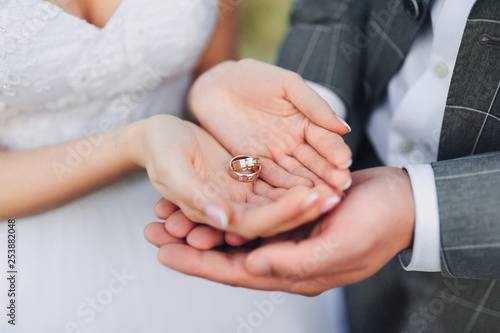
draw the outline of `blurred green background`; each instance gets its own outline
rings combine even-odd
[[[293,0],[243,0],[241,5],[240,14],[240,25],[239,54],[240,58],[253,58],[270,63],[274,63],[281,40],[286,32],[289,24],[289,13]]]

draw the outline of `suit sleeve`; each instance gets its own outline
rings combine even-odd
[[[441,247],[441,266],[443,274],[450,277],[480,279],[500,279],[500,152],[495,152],[436,162],[432,164],[435,177],[439,208]]]

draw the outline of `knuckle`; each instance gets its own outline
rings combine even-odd
[[[322,156],[316,155],[318,156],[314,156],[310,162],[310,165],[313,170],[315,170],[315,173],[318,173],[323,174],[328,168]]]
[[[329,181],[329,183],[337,188],[341,188],[347,184],[350,178],[350,171],[348,170],[332,170],[332,171],[329,175],[328,183]]]
[[[292,71],[287,71],[286,74],[287,78],[286,79],[290,81],[292,83],[303,83],[304,81],[302,77],[297,73]]]
[[[350,148],[344,143],[343,142],[331,146],[329,154],[330,158],[330,162],[336,165],[340,166],[346,163],[351,159],[352,159],[352,152]]]
[[[206,220],[207,220],[203,214],[201,212],[189,209],[183,208],[184,214],[187,219],[193,222],[198,223],[198,222],[203,223],[207,223]]]

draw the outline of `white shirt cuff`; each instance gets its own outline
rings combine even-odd
[[[319,95],[324,99],[339,117],[345,119],[347,115],[347,110],[345,105],[343,101],[331,90],[317,83],[311,81],[305,80],[306,83]]]
[[[413,249],[402,251],[399,255],[399,259],[405,270],[410,271],[435,272],[441,271],[440,252],[440,232],[439,215],[437,195],[433,170],[429,163],[425,165],[411,165],[403,167],[408,171],[412,187],[415,204],[415,211],[416,215],[414,235],[414,242]]]

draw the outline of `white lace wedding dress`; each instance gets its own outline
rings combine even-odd
[[[16,218],[16,282],[15,286],[16,326],[9,324],[10,285],[7,261],[8,221],[0,221],[0,310],[0,332],[44,333],[87,332],[153,333],[158,332],[187,333],[227,333],[231,332],[308,333],[339,332],[343,313],[340,295],[329,292],[315,298],[234,288],[179,274],[159,264],[156,257],[157,249],[143,238],[143,227],[154,220],[153,208],[159,197],[145,176],[135,176],[54,210],[30,218]],[[124,0],[103,30],[63,11],[56,6],[41,0],[0,0],[0,150],[13,151],[37,148],[99,133],[159,113],[182,116],[184,96],[190,83],[190,74],[214,26],[217,6],[216,0]],[[61,182],[72,168],[77,168],[99,142],[98,138],[81,142],[78,151],[68,151],[67,159],[51,163]],[[9,190],[0,184],[0,191]]]

